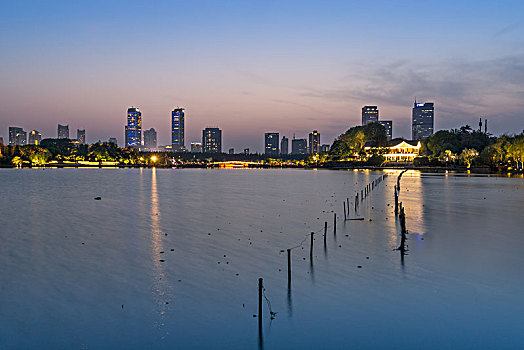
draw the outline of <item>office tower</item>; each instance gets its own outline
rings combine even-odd
[[[268,155],[274,155],[278,156],[279,154],[279,133],[265,133],[265,154]]]
[[[109,137],[108,143],[112,143],[116,146],[118,146],[118,143],[117,138],[111,137],[110,139]]]
[[[16,127],[9,127],[9,145],[26,145],[27,143],[27,132],[25,132],[22,128]]]
[[[321,147],[321,152],[324,153],[325,153],[329,152],[330,148],[330,145],[328,144],[323,144]]]
[[[33,145],[38,145],[40,142],[42,137],[40,133],[36,130],[32,130],[29,134],[29,137],[28,144]]]
[[[383,125],[386,130],[387,139],[390,140],[392,139],[392,121],[378,121],[379,124]]]
[[[199,142],[192,142],[191,145],[191,152],[194,153],[201,153],[202,151],[202,144]]]
[[[245,148],[243,152],[245,156],[246,155],[249,155],[250,153],[250,152],[249,148]]]
[[[145,130],[144,133],[144,146],[147,148],[156,148],[157,146],[157,133],[154,128],[150,128],[149,130]]]
[[[233,155],[234,153],[234,148],[230,148],[228,151],[229,156],[230,155]]]
[[[313,132],[309,134],[309,153],[312,154],[316,154],[320,153],[320,135],[317,130],[314,130]]]
[[[80,145],[81,144],[85,144],[86,142],[86,134],[85,129],[77,129],[77,139]]]
[[[307,154],[307,140],[305,139],[292,139],[292,150],[291,154],[296,154],[294,155],[303,154]]]
[[[379,119],[379,111],[377,106],[364,106],[362,109],[362,124],[363,126],[373,122],[377,122]]]
[[[434,103],[417,103],[415,100],[414,106],[412,112],[412,140],[425,139],[433,134],[434,126]]]
[[[203,130],[202,143],[203,153],[222,153],[222,131],[218,128],[207,128]]]
[[[287,155],[289,152],[289,140],[287,137],[283,136],[281,142],[281,144],[280,151],[282,155]]]
[[[58,140],[59,139],[69,139],[69,126],[67,125],[62,125],[58,124],[57,133]]]
[[[140,147],[142,142],[142,120],[141,113],[138,108],[130,107],[127,112],[127,124],[125,127],[125,147]]]
[[[172,146],[173,150],[177,152],[185,150],[184,127],[185,109],[177,107],[172,112]]]

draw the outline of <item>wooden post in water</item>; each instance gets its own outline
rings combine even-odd
[[[347,220],[346,207],[346,202],[343,202],[344,218],[345,222]]]
[[[336,213],[334,213],[334,233],[336,236]]]
[[[310,259],[313,259],[313,252],[314,236],[314,232],[311,232],[311,237],[310,252]]]
[[[349,199],[347,196],[346,200],[347,204],[347,211],[349,217],[350,204],[349,206]]]
[[[397,187],[395,184],[394,188],[395,202],[395,213],[397,216],[398,212],[398,196]]]
[[[324,230],[324,244],[326,244],[327,231],[328,223],[329,222],[325,221]]]
[[[291,282],[291,249],[287,249],[287,253],[288,273],[288,284],[292,283]]]
[[[259,311],[258,309],[259,327],[263,326],[262,325],[262,310],[263,286],[263,278],[259,278],[258,288],[259,290],[258,301],[258,305]]]

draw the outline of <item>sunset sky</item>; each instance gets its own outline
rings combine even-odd
[[[480,116],[487,117],[492,134],[519,133],[524,129],[524,1],[142,1],[121,1],[5,1],[1,2],[0,41],[0,134],[7,141],[9,126],[21,126],[27,131],[38,129],[44,137],[56,137],[57,123],[69,124],[72,137],[76,137],[76,128],[86,128],[88,143],[115,137],[123,145],[126,111],[129,106],[139,106],[143,115],[143,129],[156,128],[160,145],[170,144],[170,111],[176,106],[186,107],[186,144],[201,140],[202,128],[218,125],[223,131],[223,148],[263,150],[263,132],[274,131],[289,137],[305,138],[314,129],[321,132],[321,143],[331,143],[336,136],[360,122],[362,105],[379,105],[381,120],[393,120],[393,137],[410,137],[411,109],[414,100],[435,102],[435,129],[457,128],[465,124],[476,126]]]

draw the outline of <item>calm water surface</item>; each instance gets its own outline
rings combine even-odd
[[[402,263],[397,247],[399,243],[399,226],[393,211],[393,188],[398,172],[394,172],[363,201],[357,213],[352,206],[351,217],[364,217],[363,221],[343,221],[343,201],[384,172],[277,170],[243,170],[77,169],[15,170],[0,170],[0,349],[39,349],[250,348],[292,348],[515,349],[524,347],[524,180],[520,178],[433,175],[411,171],[403,175],[400,199],[406,208],[409,250]],[[264,306],[263,334],[258,333],[257,311],[258,277],[264,278],[266,296],[276,317],[271,321],[267,302]],[[285,250],[305,241],[303,245],[292,251],[293,278],[290,290],[287,283],[287,258]],[[313,261],[309,257],[309,232],[316,232]],[[326,220],[330,226],[325,246],[321,233]],[[337,234],[333,235],[333,210],[338,213]]]

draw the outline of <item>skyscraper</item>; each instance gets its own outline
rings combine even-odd
[[[378,121],[378,123],[384,126],[386,130],[387,139],[390,140],[392,139],[392,121]]]
[[[117,138],[111,137],[110,139],[109,137],[108,143],[112,143],[116,146],[118,146],[118,143]]]
[[[172,112],[172,146],[174,151],[185,151],[184,127],[185,109],[177,107]]]
[[[364,106],[362,109],[362,124],[363,126],[373,122],[377,122],[379,119],[379,111],[377,106]]]
[[[144,146],[147,148],[156,148],[157,146],[157,133],[154,128],[150,128],[149,130],[145,130],[144,133]]]
[[[67,125],[62,125],[58,124],[57,133],[58,140],[59,139],[69,139],[69,126]]]
[[[309,134],[309,153],[312,154],[316,154],[320,153],[320,135],[317,130],[314,130],[313,132]]]
[[[279,154],[279,133],[265,133],[265,154],[268,155],[274,155],[278,156]]]
[[[222,153],[222,131],[218,128],[207,128],[203,130],[202,142],[203,152],[206,153]]]
[[[287,155],[289,152],[289,140],[287,137],[283,136],[281,142],[281,144],[280,151],[282,155]]]
[[[16,127],[9,127],[9,145],[26,145],[27,143],[27,132],[25,132],[22,128]]]
[[[298,155],[299,154],[307,154],[307,140],[305,139],[292,139],[292,154]]]
[[[412,139],[414,140],[425,139],[433,134],[434,126],[434,103],[417,103],[415,100],[414,106],[412,112]]]
[[[86,134],[85,129],[77,129],[77,139],[80,145],[81,144],[85,144],[86,142]]]
[[[36,130],[32,130],[29,134],[29,137],[28,144],[33,145],[37,145],[40,143],[42,135]]]
[[[127,124],[125,127],[125,147],[140,147],[142,140],[142,120],[141,113],[138,108],[130,107],[127,112]]]

